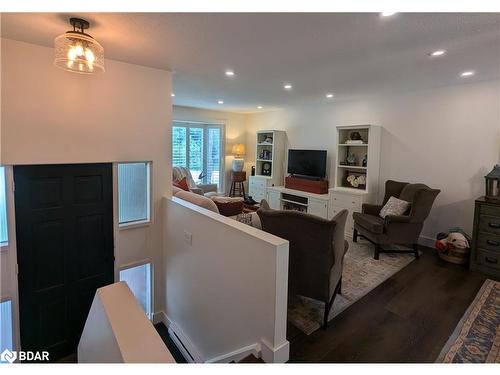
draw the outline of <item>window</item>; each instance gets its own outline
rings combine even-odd
[[[7,212],[6,186],[5,167],[0,166],[0,243],[5,246],[8,242],[8,233]]]
[[[223,126],[216,124],[192,123],[178,121],[174,121],[172,131],[172,162],[173,166],[179,166],[188,167],[195,182],[201,184],[218,184],[218,190],[222,190],[223,168],[223,142]]]
[[[12,336],[13,332],[12,325],[12,302],[9,300],[5,300],[0,303],[0,353],[6,349],[13,350],[13,343]]]
[[[120,281],[125,281],[144,310],[147,316],[151,319],[152,317],[151,299],[152,301],[151,288],[151,263],[144,264],[120,270]]]
[[[128,224],[140,222],[148,222],[150,218],[150,163],[146,162],[139,162],[135,163],[118,163],[118,198],[119,224]]]

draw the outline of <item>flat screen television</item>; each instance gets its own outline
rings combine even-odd
[[[327,150],[306,150],[290,149],[288,152],[288,173],[292,175],[314,178],[322,178],[326,177],[326,164]]]

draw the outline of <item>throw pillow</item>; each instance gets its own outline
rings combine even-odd
[[[220,214],[224,216],[234,216],[239,214],[243,212],[243,201],[227,201],[225,202],[221,201],[213,200],[216,205],[218,209]]]
[[[381,210],[379,214],[380,217],[384,218],[388,215],[395,215],[397,216],[402,215],[407,211],[410,206],[410,203],[406,201],[391,196]]]
[[[173,182],[173,185],[177,187],[186,191],[190,191],[189,187],[187,183],[186,177],[185,177],[180,180],[176,181]]]

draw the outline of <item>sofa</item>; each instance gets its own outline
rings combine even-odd
[[[232,202],[242,202],[243,198],[239,197],[232,198],[228,197],[208,196],[198,194],[191,191],[186,191],[179,188],[173,185],[172,190],[172,196],[186,201],[213,212],[230,218],[236,220],[238,215],[238,213],[242,213],[242,211],[237,213],[233,215],[222,215],[221,209],[218,208],[225,202],[231,203]],[[261,225],[260,220],[256,212],[250,213],[251,217],[251,226],[256,228],[261,229]]]

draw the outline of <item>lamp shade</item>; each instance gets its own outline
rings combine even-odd
[[[104,49],[93,37],[83,31],[89,27],[89,23],[83,19],[72,18],[70,21],[74,29],[56,37],[54,41],[54,48],[55,52],[54,61],[54,65],[62,69],[83,74],[91,74],[100,72],[104,72]]]
[[[243,144],[234,144],[232,147],[232,154],[238,157],[243,156],[245,153],[245,145]]]

